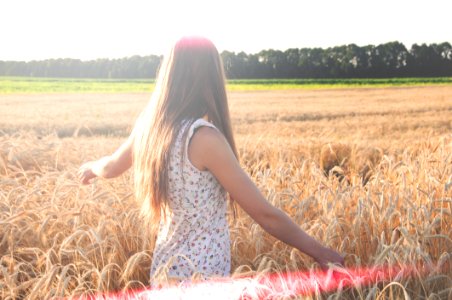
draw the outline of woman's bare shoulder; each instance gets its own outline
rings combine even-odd
[[[222,133],[218,130],[214,128],[207,126],[201,126],[195,131],[189,144],[188,151],[188,155],[190,160],[194,166],[201,170],[207,170],[210,162],[220,158],[222,156],[229,153],[232,153],[228,144]]]

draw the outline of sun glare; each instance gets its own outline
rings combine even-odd
[[[384,43],[397,40],[409,46],[413,43],[430,43],[451,42],[448,27],[448,11],[452,8],[450,2],[441,0],[429,5],[413,0],[408,7],[404,4],[387,0],[380,1],[378,5],[364,4],[356,0],[336,1],[305,1],[283,0],[277,2],[249,0],[209,1],[205,0],[183,1],[172,0],[164,1],[133,0],[129,1],[83,0],[69,3],[55,0],[38,1],[9,1],[0,3],[0,10],[4,13],[0,19],[0,28],[3,41],[0,60],[26,60],[56,58],[78,58],[82,59],[126,57],[136,55],[163,54],[171,43],[182,35],[193,34],[203,35],[212,39],[220,50],[253,53],[270,48],[284,50],[293,47],[329,47],[352,43],[360,45]]]

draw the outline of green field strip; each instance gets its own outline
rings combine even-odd
[[[152,92],[155,84],[154,80],[136,79],[79,79],[57,78],[3,77],[0,77],[0,94],[67,93],[145,93]],[[441,77],[437,78],[399,78],[377,79],[258,79],[236,80],[228,80],[226,88],[230,91],[253,91],[276,90],[311,89],[357,88],[361,87],[368,88],[395,87],[442,85],[452,85],[452,77]]]

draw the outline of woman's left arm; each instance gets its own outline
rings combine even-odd
[[[285,213],[268,202],[254,183],[240,166],[229,145],[220,132],[208,127],[203,127],[196,132],[192,140],[191,147],[191,151],[189,145],[189,160],[191,152],[191,161],[200,170],[206,169],[210,171],[224,188],[241,207],[247,213],[266,231],[283,242],[302,251],[316,260],[322,268],[327,268],[328,263],[334,263],[343,265],[344,261],[343,257],[337,252],[322,245],[304,231]]]

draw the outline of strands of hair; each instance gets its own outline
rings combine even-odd
[[[137,200],[142,203],[143,214],[149,217],[151,227],[155,230],[161,217],[165,217],[168,198],[168,154],[176,136],[179,131],[184,120],[191,122],[199,118],[205,117],[219,129],[225,137],[237,158],[237,152],[232,132],[225,83],[225,76],[221,60],[218,51],[211,41],[203,37],[191,36],[181,38],[173,47],[163,61],[157,77],[156,88],[147,107],[141,115],[135,126],[134,133],[135,137],[134,152],[135,190]]]

